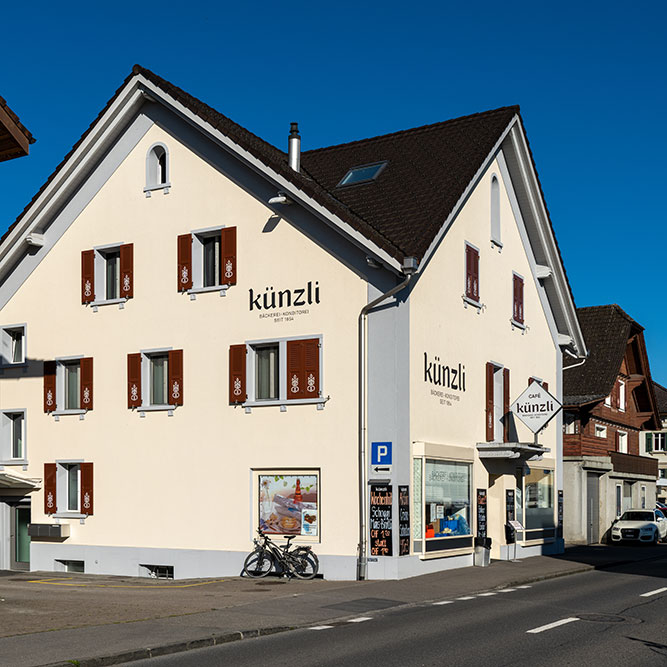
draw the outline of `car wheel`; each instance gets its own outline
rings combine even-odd
[[[651,541],[651,545],[654,546],[655,546],[658,544],[659,540],[659,535],[657,531],[655,531],[654,534],[653,540]]]

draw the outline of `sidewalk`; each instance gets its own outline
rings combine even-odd
[[[559,557],[538,556],[517,562],[494,561],[488,568],[464,568],[397,581],[347,582],[317,580],[305,582],[277,579],[251,580],[239,578],[166,582],[145,579],[71,574],[0,572],[0,662],[17,667],[47,665],[72,666],[72,660],[78,660],[81,667],[99,667],[307,626],[383,609],[438,600],[628,563],[667,556],[667,545],[654,547],[572,547]]]

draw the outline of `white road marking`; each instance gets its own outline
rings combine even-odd
[[[515,588],[506,588],[508,589],[504,589],[497,591],[500,593],[514,592],[517,589]]]
[[[321,630],[330,629],[334,627],[335,626],[327,625],[323,625],[321,626],[312,626],[307,629],[312,630]]]
[[[371,617],[361,617],[357,618],[348,620],[348,622],[353,623],[357,623],[366,621],[371,620]]]
[[[483,597],[493,596],[496,595],[496,592],[484,592],[486,593],[482,593],[478,594],[478,596]]]
[[[540,633],[544,631],[552,629],[565,624],[580,620],[579,618],[575,617],[569,617],[549,624],[532,629],[527,631],[527,633],[534,633],[532,634]]]
[[[517,589],[528,589],[532,587],[531,585],[519,585],[521,586],[516,586]]]
[[[663,587],[640,595],[642,597],[648,597],[667,591],[667,587]]]
[[[475,596],[466,596],[457,598],[455,599],[459,600],[471,600],[475,598]]]
[[[433,603],[434,606],[442,605],[453,604],[454,601],[450,600],[445,600],[447,601],[441,601]]]

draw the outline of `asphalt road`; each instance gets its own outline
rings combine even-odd
[[[195,666],[200,667],[230,665],[237,667],[263,665],[272,667],[302,665],[353,667],[472,665],[640,665],[644,667],[667,664],[667,558],[565,577],[517,588],[496,591],[385,610],[371,609],[374,601],[358,601],[356,613],[330,624],[127,664],[139,667]]]

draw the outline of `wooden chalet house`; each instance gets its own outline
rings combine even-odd
[[[642,433],[640,442],[642,454],[654,457],[658,462],[657,500],[667,504],[667,388],[653,381],[653,386],[661,422],[659,429]]]
[[[660,422],[642,328],[616,304],[576,309],[589,352],[589,357],[584,364],[566,359],[563,367],[564,441],[565,540],[572,543],[597,543],[603,540],[614,519],[630,507],[652,507],[655,503],[658,468],[656,459],[640,455],[640,433],[645,430],[659,428]]]
[[[9,160],[28,155],[29,151],[29,146],[36,141],[32,135],[21,123],[18,117],[9,107],[4,99],[0,96],[0,162]]]

